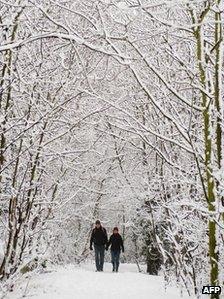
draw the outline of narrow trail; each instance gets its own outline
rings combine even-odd
[[[71,265],[64,267],[58,267],[49,273],[35,274],[25,280],[16,287],[15,291],[6,297],[6,299],[19,299],[23,298],[34,299],[182,299],[190,299],[187,295],[182,297],[176,288],[168,288],[165,292],[163,281],[161,277],[152,276],[144,274],[138,273],[135,265],[126,264],[122,264],[119,273],[111,273],[111,265],[106,262],[104,272],[94,272],[94,264],[86,264],[81,267],[78,267]]]

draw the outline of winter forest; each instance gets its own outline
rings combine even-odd
[[[162,275],[167,285],[173,283],[193,298],[201,298],[202,285],[223,285],[224,277],[224,171],[223,44],[224,0],[23,0],[0,0],[0,281],[0,297],[13,290],[15,281],[25,274],[47,269],[49,265],[80,264],[93,257],[89,249],[90,234],[96,219],[100,219],[109,234],[114,226],[118,226],[125,245],[125,251],[120,262],[135,264],[140,272],[142,264],[146,266],[145,275]],[[220,294],[213,294],[208,298],[222,298]]]

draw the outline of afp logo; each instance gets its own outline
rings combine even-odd
[[[219,286],[203,286],[202,290],[202,294],[221,294],[221,287]]]

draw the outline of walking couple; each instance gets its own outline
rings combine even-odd
[[[102,227],[101,223],[98,219],[95,223],[95,227],[92,231],[90,242],[90,250],[93,250],[93,243],[94,245],[95,255],[96,271],[103,271],[104,259],[105,250],[108,250],[109,246],[110,247],[111,255],[111,260],[113,267],[113,272],[118,272],[120,255],[121,249],[123,253],[124,251],[123,241],[118,231],[118,227],[114,227],[113,232],[113,233],[110,237],[108,242],[108,239],[106,229]]]

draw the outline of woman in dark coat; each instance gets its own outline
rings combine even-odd
[[[106,247],[106,251],[111,245],[111,257],[113,268],[113,272],[118,272],[120,255],[121,249],[123,253],[124,251],[124,247],[122,238],[118,231],[118,228],[114,226],[113,233],[110,237]]]

